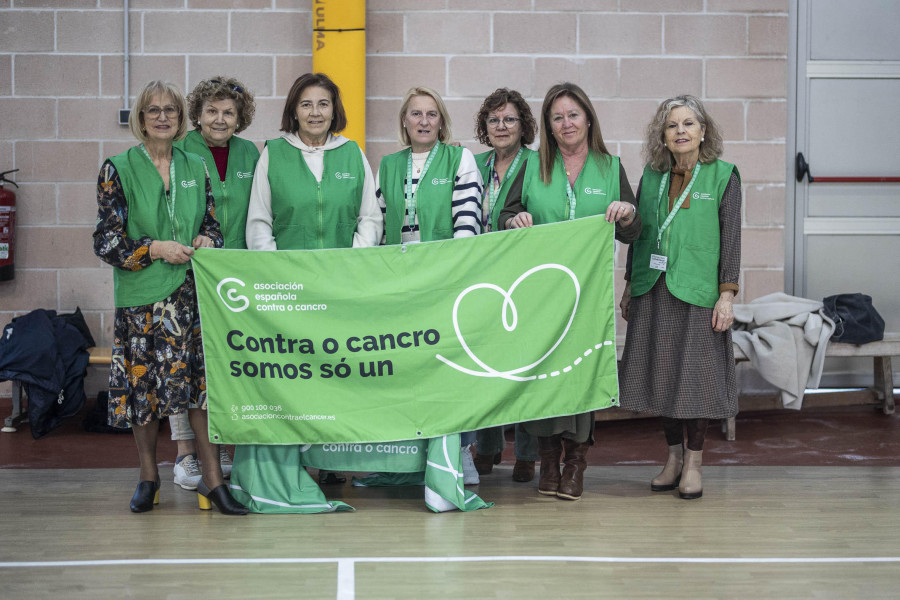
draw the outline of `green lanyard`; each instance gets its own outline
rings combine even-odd
[[[488,220],[489,223],[492,215],[502,186],[515,171],[518,163],[523,152],[521,145],[511,165],[507,170],[502,181],[495,188],[492,181],[488,188],[489,203]],[[494,174],[494,164],[496,152],[491,154],[488,172]]]
[[[172,230],[172,239],[177,242],[176,229],[175,203],[177,186],[175,182],[174,149],[170,163],[170,191],[166,198],[166,202]],[[139,146],[152,165],[153,161],[143,143]]]
[[[437,141],[431,150],[427,158],[419,178],[419,182],[414,193],[412,190],[412,148],[410,148],[410,153],[408,157],[408,161],[405,198],[408,217],[408,222],[410,229],[414,226],[416,218],[417,204],[417,194],[427,171],[441,143]]]
[[[566,192],[568,201],[569,213],[568,220],[575,220],[576,198],[573,190],[568,180],[568,177],[566,177]]]
[[[576,196],[569,182],[567,173],[566,176],[566,185],[567,203],[569,210],[568,220],[575,220],[576,202]],[[563,160],[561,154],[557,149],[557,157],[559,160]],[[563,170],[565,173],[565,163],[563,162]],[[587,162],[586,158],[585,165]]]
[[[688,186],[677,200],[665,221],[658,229],[657,242],[657,249],[659,249],[663,233],[667,229],[687,197],[697,178],[701,166],[698,160],[692,172],[692,176]],[[669,177],[669,172],[666,172],[662,178],[658,194],[658,207],[661,207],[663,195],[667,188]],[[657,223],[659,213],[662,212],[658,208],[657,212]]]

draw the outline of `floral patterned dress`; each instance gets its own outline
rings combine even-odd
[[[148,305],[115,308],[114,337],[110,378],[108,423],[115,427],[125,427],[129,424],[145,425],[162,417],[180,413],[189,408],[206,408],[206,385],[202,342],[193,271],[189,270],[183,284],[165,299]],[[138,271],[152,264],[149,251],[152,240],[148,237],[130,239],[126,233],[128,206],[119,176],[112,162],[108,159],[101,168],[98,183],[98,220],[93,236],[95,254],[114,268]],[[210,237],[215,247],[223,247],[223,238],[215,216],[214,199],[208,177],[206,183],[206,211],[198,234]]]

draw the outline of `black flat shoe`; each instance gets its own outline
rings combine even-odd
[[[201,510],[211,510],[211,502],[214,503],[221,513],[225,515],[246,515],[249,511],[246,507],[238,502],[231,496],[227,485],[223,483],[212,490],[201,480],[198,485],[197,489],[199,506]]]
[[[137,513],[146,512],[152,510],[154,506],[159,503],[160,478],[157,476],[156,481],[140,481],[130,502],[130,511]]]
[[[346,477],[339,473],[340,472],[320,470],[319,473],[318,483],[324,485],[342,484],[346,482]]]

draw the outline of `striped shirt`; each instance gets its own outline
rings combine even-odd
[[[453,238],[474,236],[481,233],[481,200],[483,192],[483,183],[473,155],[468,149],[464,149],[455,179],[451,202],[451,215],[453,226]],[[412,243],[420,241],[418,214],[415,222],[410,226],[408,212],[405,211],[404,221],[401,231],[401,243]],[[383,218],[386,211],[386,203],[383,196],[378,175],[376,175],[376,198],[381,210]],[[414,162],[427,156],[427,153],[413,154]],[[414,177],[412,181],[412,192],[415,193],[419,179]],[[382,246],[386,240],[382,235]],[[404,190],[407,183],[404,177]]]

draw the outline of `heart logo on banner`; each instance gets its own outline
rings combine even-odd
[[[515,381],[526,381],[536,379],[536,375],[523,376],[519,375],[536,367],[549,357],[567,335],[576,314],[580,297],[580,285],[574,273],[566,267],[558,264],[544,264],[532,268],[520,275],[507,291],[492,283],[481,283],[472,285],[461,292],[454,303],[452,318],[455,332],[461,346],[470,359],[484,370],[477,371],[463,367],[440,355],[436,355],[436,359],[461,372],[478,377],[498,377]],[[574,287],[575,299],[568,319],[561,333],[549,349],[538,358],[529,364],[512,369],[502,370],[493,367],[476,355],[466,340],[459,323],[459,307],[466,296],[477,290],[488,289],[503,296],[500,319],[506,332],[514,332],[519,324],[518,310],[513,299],[514,292],[526,279],[534,274],[546,270],[558,270],[570,278]]]

